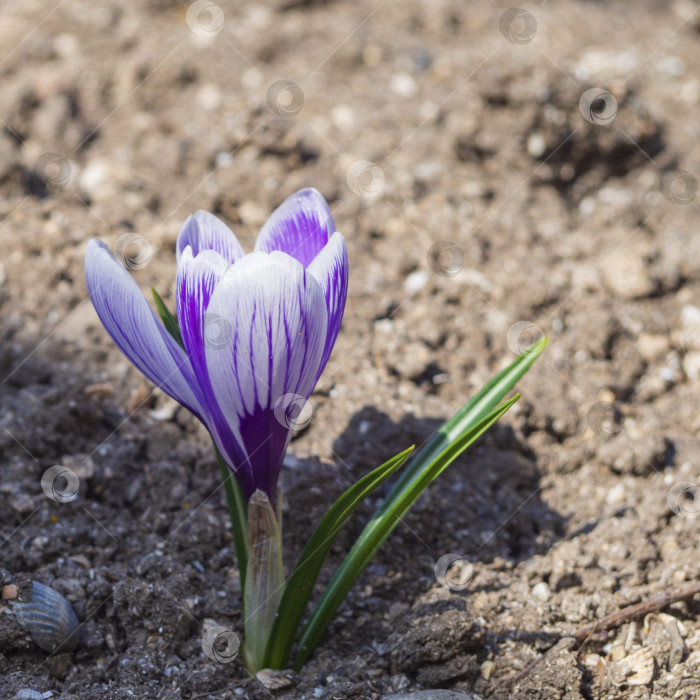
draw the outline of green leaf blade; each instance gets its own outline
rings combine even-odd
[[[242,490],[234,474],[214,443],[214,448],[216,453],[225,490],[232,533],[240,577],[242,597],[245,593],[245,584],[247,573],[247,567],[249,556],[247,540],[247,504]]]
[[[160,296],[153,286],[151,289],[157,310],[165,328],[172,337],[177,341],[180,346],[184,349],[184,345],[178,323],[176,318],[169,310]]]
[[[302,617],[319,573],[339,531],[355,510],[372,492],[392,475],[406,462],[414,448],[410,447],[360,479],[343,494],[335,502],[320,521],[301,554],[294,570],[287,581],[270,636],[264,660],[264,666],[270,668],[283,668],[288,662],[293,642]]]
[[[507,367],[489,380],[453,417],[446,421],[427,443],[419,450],[399,478],[385,500],[385,505],[389,504],[394,494],[398,493],[455,439],[464,432],[487,416],[514,387],[548,345],[549,339],[544,337],[533,344],[531,348],[515,360]]]
[[[500,418],[518,399],[517,395],[506,402],[494,408],[481,420],[467,429],[438,455],[425,464],[425,456],[421,462],[421,469],[415,469],[415,461],[409,466],[414,478],[407,478],[405,473],[393,488],[384,503],[369,522],[333,578],[303,629],[299,639],[299,646],[293,669],[299,670],[315,648],[335,612],[349,590],[376,552],[427,486],[438,476],[465,450]],[[425,453],[432,457],[432,452]]]

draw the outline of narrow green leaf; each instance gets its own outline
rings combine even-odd
[[[420,495],[462,452],[495,423],[517,400],[519,394],[497,407],[484,418],[466,430],[418,472],[410,482],[399,491],[393,488],[391,501],[387,499],[367,525],[334,576],[303,629],[299,638],[298,649],[293,668],[298,671],[313,651],[338,607],[357,578],[386,539]]]
[[[160,316],[165,328],[170,334],[179,344],[184,350],[184,345],[177,320],[173,314],[171,313],[154,287],[150,287],[152,292],[157,310]]]
[[[550,341],[545,337],[540,339],[506,368],[492,378],[461,408],[449,420],[445,422],[425,445],[420,449],[400,476],[385,500],[383,506],[388,508],[395,495],[399,493],[453,441],[489,414],[515,386],[547,346]]]
[[[244,495],[236,478],[231,469],[223,458],[215,444],[213,444],[219,464],[226,495],[232,534],[234,541],[242,591],[244,596],[248,559],[247,530],[247,506]]]
[[[294,668],[299,669],[314,649],[335,611],[349,589],[376,551],[420,494],[451,462],[504,413],[517,398],[499,406],[498,404],[531,366],[548,344],[548,338],[541,338],[526,352],[488,382],[421,448],[401,475],[381,506],[367,525],[332,580],[301,633]]]
[[[359,480],[344,493],[331,507],[320,521],[301,554],[294,569],[287,582],[269,640],[263,664],[267,668],[284,668],[288,662],[295,635],[319,573],[340,529],[354,511],[375,489],[392,475],[403,465],[413,451],[413,446],[394,457]]]

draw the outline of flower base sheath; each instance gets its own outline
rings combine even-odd
[[[272,215],[260,231],[253,253],[245,254],[233,232],[217,217],[201,210],[188,218],[177,239],[176,314],[182,345],[165,328],[127,270],[101,241],[93,239],[88,242],[85,267],[88,292],[100,319],[117,346],[143,374],[202,421],[236,477],[247,500],[259,488],[274,502],[278,475],[295,423],[292,413],[307,401],[327,362],[340,327],[347,295],[348,261],[345,239],[336,230],[326,201],[315,189],[304,189],[289,197]]]

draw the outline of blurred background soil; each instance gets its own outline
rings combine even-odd
[[[697,2],[528,2],[518,9],[501,2],[364,0],[235,2],[3,1],[0,33],[0,580],[5,585],[23,575],[54,587],[71,601],[82,623],[81,644],[71,653],[49,655],[32,645],[0,648],[0,698],[28,687],[64,698],[370,698],[422,688],[448,688],[486,698],[700,698],[700,601],[691,599],[573,646],[565,640],[583,625],[669,587],[698,580],[700,380],[700,249],[697,184],[700,168],[700,10]],[[146,292],[152,284],[172,307],[176,236],[187,215],[200,208],[214,212],[232,226],[248,250],[269,213],[297,188],[314,185],[325,195],[349,246],[351,281],[343,329],[313,400],[312,425],[292,443],[282,479],[288,566],[331,500],[380,461],[426,438],[488,378],[543,332],[552,344],[520,384],[523,400],[421,498],[350,593],[313,658],[302,671],[248,680],[241,663],[216,664],[202,650],[203,629],[215,622],[242,636],[238,579],[219,474],[205,431],[129,365],[101,328],[86,294],[82,265],[87,239],[98,236],[118,252],[131,245],[133,273]],[[62,504],[45,497],[40,478],[51,465],[67,465],[81,478],[78,499]],[[319,584],[327,581],[378,502],[379,493],[339,537]],[[436,582],[434,563],[448,553],[462,558],[463,587]],[[550,647],[547,658],[516,684],[512,679]]]

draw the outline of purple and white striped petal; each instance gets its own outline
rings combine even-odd
[[[308,188],[299,191],[287,198],[272,214],[261,230],[256,241],[255,250],[264,252],[281,251],[297,259],[306,268],[323,248],[335,231],[335,225],[329,207],[322,195],[315,188]]]
[[[200,210],[188,217],[178,236],[176,246],[176,256],[179,265],[182,254],[188,245],[192,247],[192,253],[195,257],[204,250],[214,250],[231,265],[244,255],[244,251],[234,233],[221,219],[206,211]]]
[[[316,378],[317,381],[326,365],[340,329],[347,296],[349,263],[346,244],[343,235],[336,231],[332,236],[325,248],[320,252],[306,270],[318,281],[324,294],[328,316],[328,323],[323,355]]]
[[[197,379],[204,388],[209,384],[204,349],[204,322],[205,314],[215,287],[230,265],[220,254],[213,250],[207,248],[194,257],[192,247],[188,245],[181,254],[176,277],[176,311],[183,342]]]
[[[186,354],[158,320],[138,286],[126,269],[116,260],[106,245],[92,238],[87,244],[85,267],[87,288],[92,302],[103,325],[116,344],[134,365],[154,383],[198,417],[203,417],[202,397]]]
[[[224,274],[231,266],[223,257],[213,250],[204,250],[194,258],[190,245],[182,253],[178,268],[176,282],[177,316],[182,338],[197,381],[204,398],[204,408],[207,412],[203,418],[221,453],[230,457],[232,462],[240,464],[247,460],[241,444],[240,433],[234,433],[221,412],[212,387],[206,365],[205,348],[209,342],[216,344],[229,323],[207,323],[209,335],[205,335],[205,317],[214,288]],[[236,474],[246,495],[254,490],[251,470],[243,469]]]
[[[210,381],[219,406],[229,426],[240,440],[246,454],[246,464],[233,464],[252,473],[255,487],[263,489],[273,501],[277,477],[292,428],[286,420],[284,401],[291,395],[306,400],[313,389],[324,350],[327,328],[327,311],[323,293],[316,279],[305,271],[301,264],[288,255],[278,252],[268,254],[257,252],[244,257],[224,275],[214,290],[206,315],[205,328],[211,323],[220,326],[216,342],[205,329],[205,352]]]

